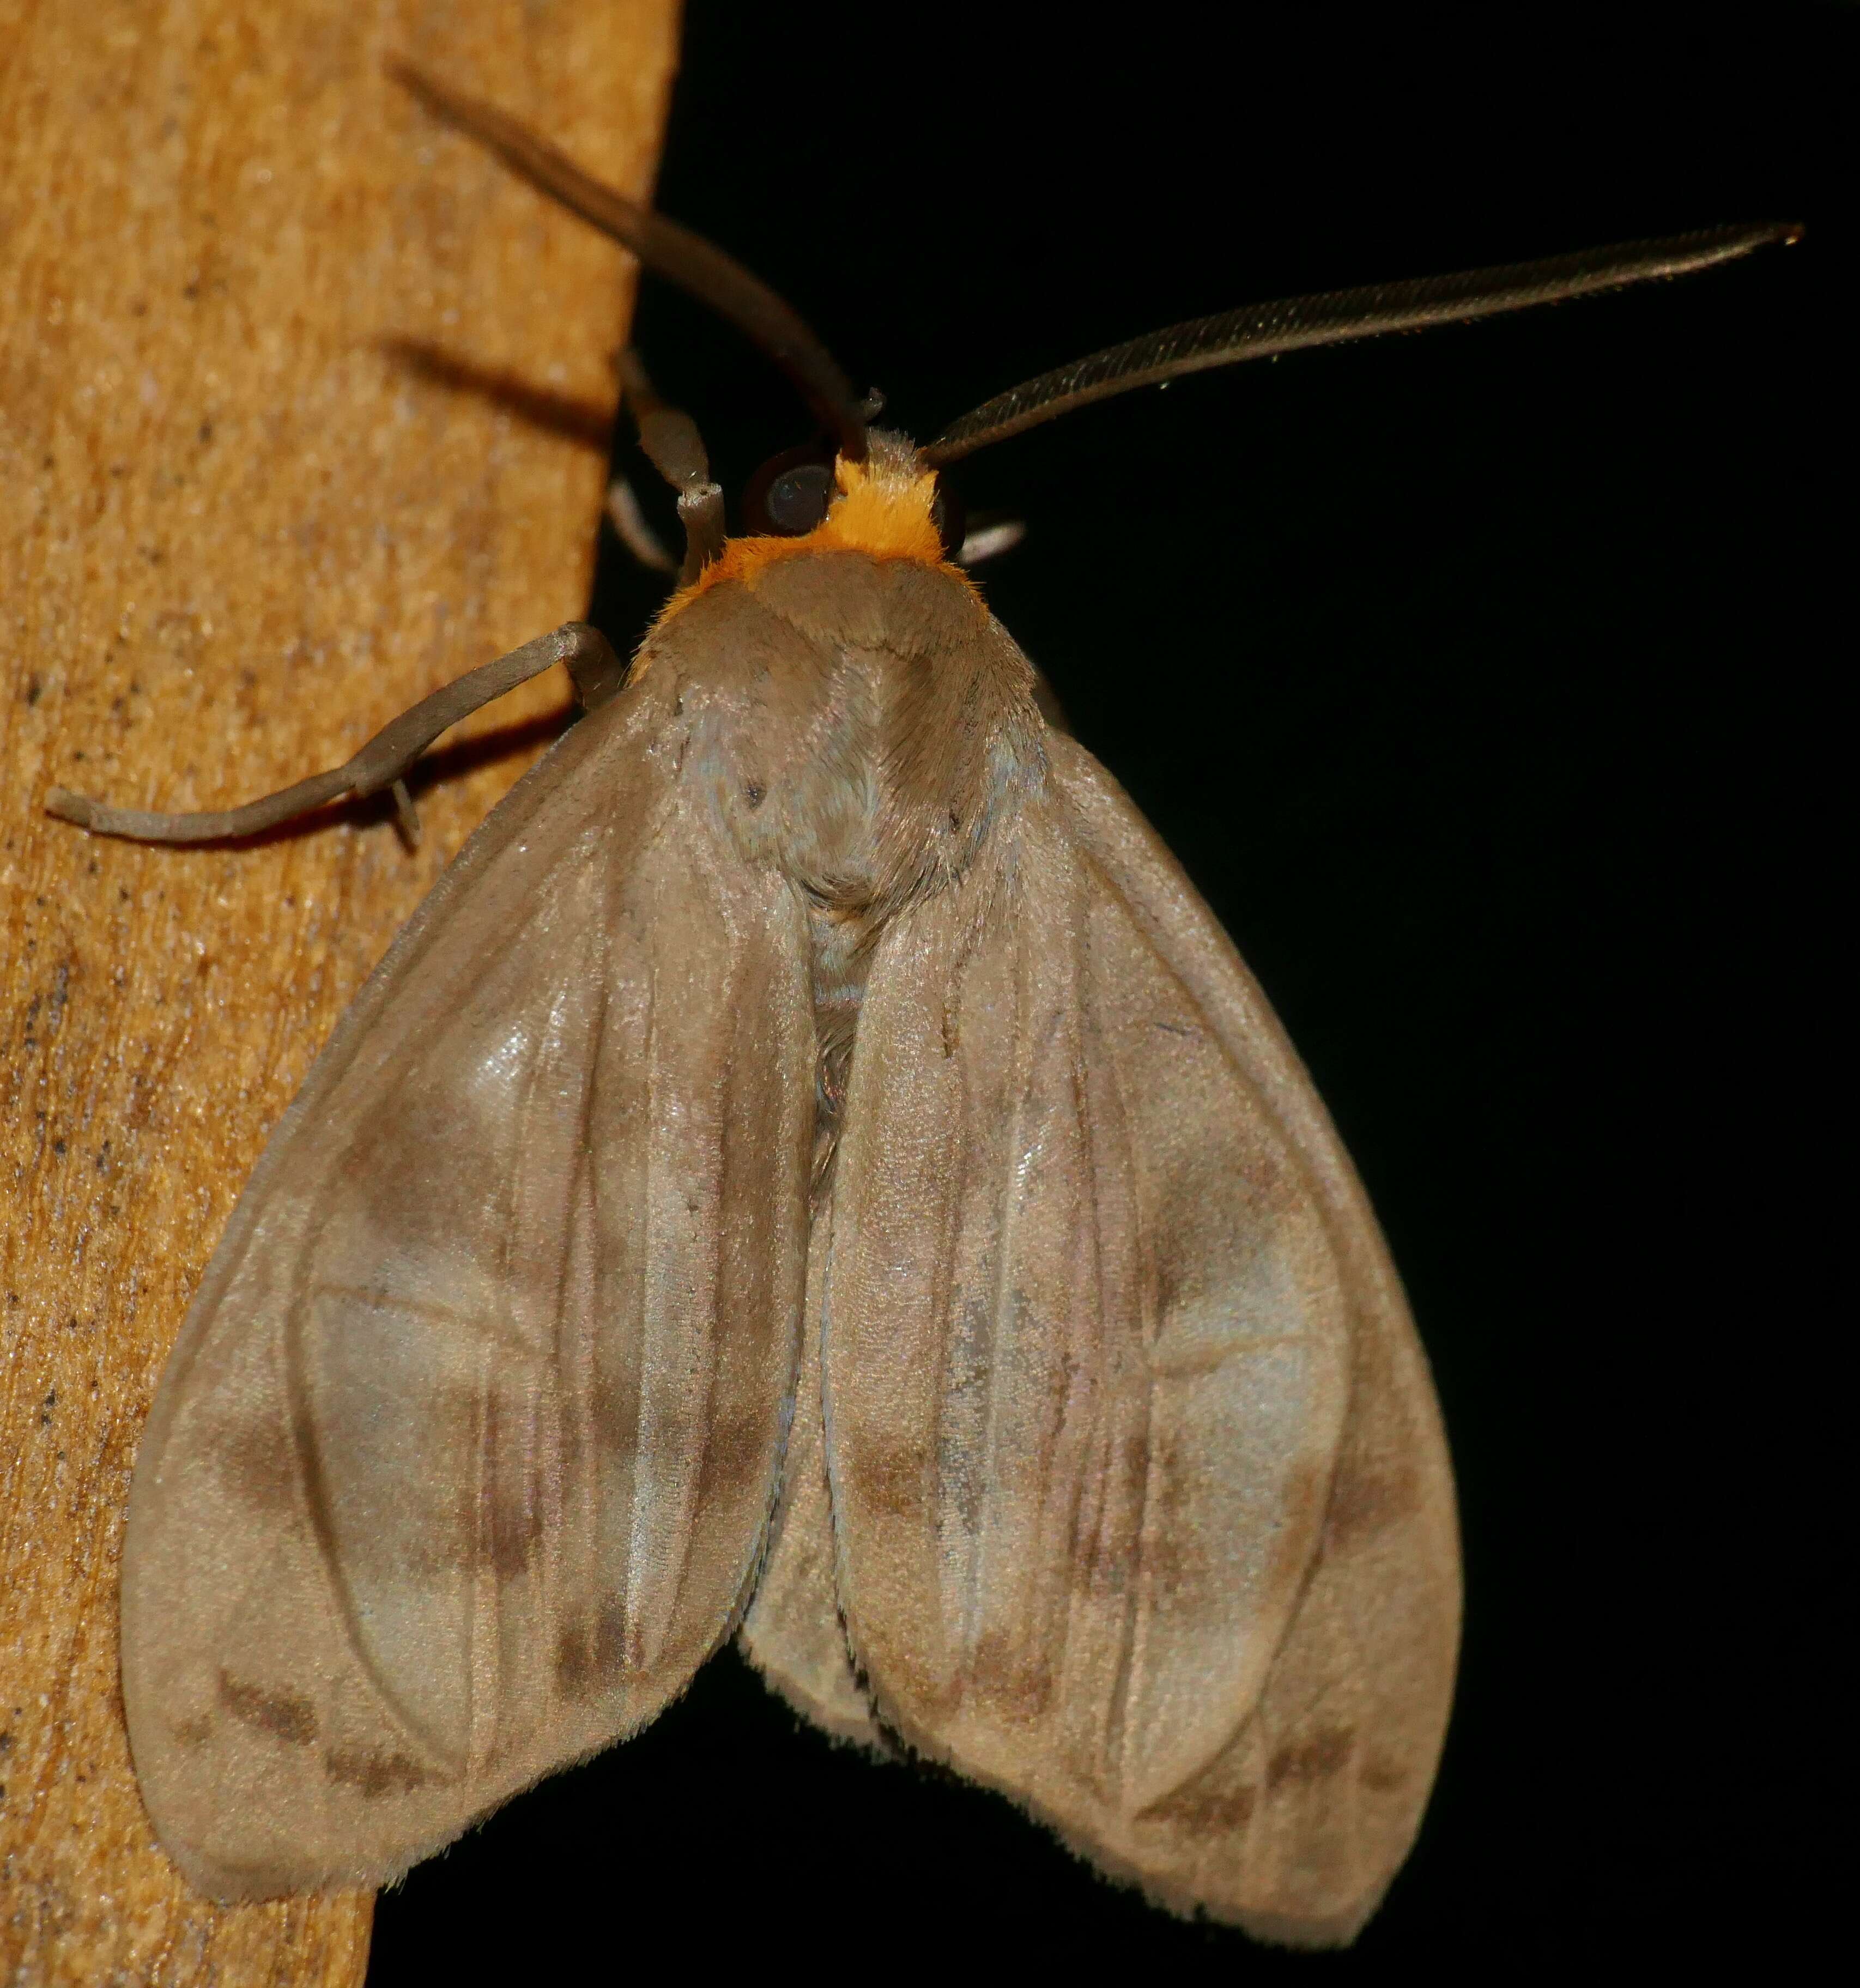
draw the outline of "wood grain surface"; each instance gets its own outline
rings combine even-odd
[[[393,49],[550,129],[587,167],[636,194],[649,189],[677,44],[675,0],[0,0],[0,1090],[6,1201],[0,1303],[0,1978],[10,1982],[356,1983],[364,1972],[371,1902],[365,1895],[222,1910],[191,1892],[155,1846],[136,1792],[117,1699],[116,1562],[137,1432],[191,1291],[250,1166],[344,1004],[459,843],[546,739],[566,686],[547,679],[480,719],[422,801],[426,841],[410,857],[378,807],[245,845],[174,850],[90,838],[39,812],[54,783],[137,806],[230,805],[335,762],[420,695],[585,607],[631,265],[421,113],[380,72]]]

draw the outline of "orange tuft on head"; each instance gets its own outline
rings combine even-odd
[[[727,540],[722,555],[668,600],[657,620],[660,624],[712,586],[732,580],[753,587],[765,569],[780,560],[803,554],[837,551],[860,553],[878,560],[907,559],[942,568],[969,585],[968,575],[948,562],[932,513],[936,496],[936,475],[900,457],[874,457],[867,462],[836,460],[835,479],[838,491],[823,521],[809,532],[795,536],[750,536]]]
[[[807,539],[820,541],[820,549],[863,551],[876,558],[910,558],[934,565],[944,563],[944,548],[932,516],[936,493],[935,472],[917,470],[915,465],[901,475],[895,467],[837,459],[834,478],[840,495],[832,502],[826,519]]]

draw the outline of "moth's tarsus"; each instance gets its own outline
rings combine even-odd
[[[570,623],[468,673],[399,715],[342,766],[236,808],[225,810],[171,813],[120,808],[56,787],[47,793],[46,812],[96,833],[155,843],[188,844],[249,837],[291,821],[347,794],[361,798],[391,789],[401,830],[417,847],[420,828],[404,779],[425,749],[453,725],[559,662],[567,665],[584,706],[592,708],[610,697],[624,681],[625,668],[604,636],[587,624]]]
[[[422,840],[422,830],[419,817],[404,779],[397,778],[392,783],[391,790],[396,813],[397,824],[409,851],[418,850]]]
[[[679,562],[662,543],[645,516],[637,492],[626,477],[616,475],[610,485],[606,499],[606,512],[621,543],[640,565],[651,571],[672,576],[678,571]]]
[[[52,789],[45,802],[47,812],[96,833],[149,842],[181,844],[237,838],[255,834],[313,810],[354,787],[346,768],[312,777],[244,806],[226,810],[171,813],[118,807],[61,789]]]
[[[57,818],[87,829],[93,827],[96,805],[86,796],[56,786],[47,792],[44,803],[45,812]]]

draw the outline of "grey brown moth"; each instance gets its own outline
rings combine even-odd
[[[164,1378],[138,1460],[122,1574],[123,1685],[137,1776],[163,1844],[196,1885],[227,1899],[391,1880],[526,1785],[640,1727],[733,1634],[773,1688],[837,1737],[937,1759],[1023,1804],[1097,1866],[1161,1902],[1298,1945],[1347,1942],[1373,1909],[1411,1845],[1433,1780],[1452,1691],[1460,1593],[1452,1476],[1426,1364],[1372,1214],[1308,1078],[1230,942],[1113,779],[1055,721],[1034,672],[955,560],[939,472],[964,454],[1087,401],[1204,366],[1521,307],[1718,262],[1791,232],[1761,225],[1226,313],[1097,353],[990,401],[925,448],[881,428],[796,314],[719,250],[606,190],[500,114],[408,74],[428,103],[746,330],[790,373],[829,440],[771,465],[735,538],[694,428],[628,363],[627,396],[687,528],[681,583],[629,668],[577,624],[485,665],[394,722],[347,766],[225,813],[164,817],[53,793],[52,810],[98,831],[181,842],[251,832],[347,794],[392,790],[440,732],[524,678],[566,661],[587,713],[476,833],[367,983],[278,1128],[221,1241]]]

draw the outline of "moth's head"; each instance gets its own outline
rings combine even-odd
[[[939,478],[909,438],[884,429],[869,429],[863,457],[790,451],[765,465],[750,485],[763,508],[746,502],[744,532],[726,538],[687,576],[662,610],[661,622],[714,586],[728,581],[752,582],[773,563],[811,553],[854,552],[880,560],[905,560],[951,570],[961,531],[952,539]]]
[[[888,429],[867,428],[863,457],[852,455],[820,440],[773,455],[757,469],[744,488],[739,512],[744,534],[779,538],[813,537],[827,526],[862,549],[892,549],[903,556],[954,560],[964,539],[964,516],[959,499],[908,438]]]

